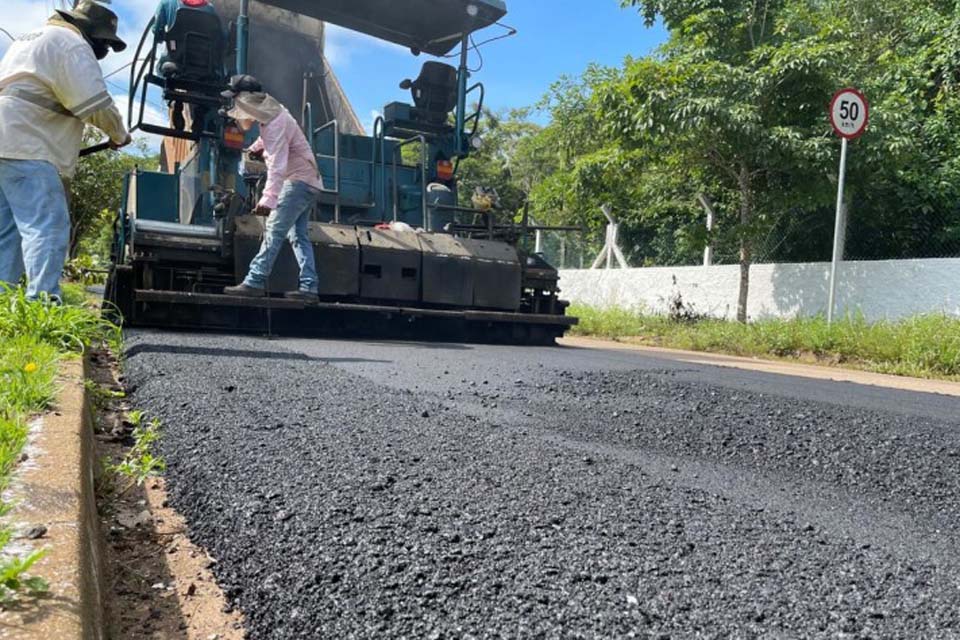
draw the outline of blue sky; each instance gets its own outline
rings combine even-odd
[[[495,109],[533,105],[561,75],[578,75],[592,62],[617,66],[627,55],[640,56],[649,53],[665,40],[666,34],[662,27],[646,28],[642,20],[634,11],[620,9],[618,0],[506,0],[510,11],[504,22],[518,29],[519,35],[483,46],[484,67],[475,77],[486,85],[489,105]],[[400,79],[416,76],[422,63],[427,57],[415,58],[408,51],[332,28],[328,33],[328,55],[362,122],[370,122],[372,114],[391,101],[408,99],[409,94],[398,89]],[[481,35],[499,33],[495,27],[476,37],[481,42]],[[473,56],[471,65],[476,66],[478,60]]]
[[[500,109],[532,105],[543,95],[551,83],[561,76],[580,74],[590,62],[617,66],[626,55],[640,56],[649,53],[665,40],[666,34],[661,27],[646,28],[634,11],[619,9],[619,0],[506,0],[511,13],[503,21],[519,30],[518,36],[483,47],[484,67],[475,78],[486,84],[489,107]],[[362,122],[370,123],[385,103],[395,100],[408,100],[409,94],[397,88],[401,79],[416,76],[425,57],[415,58],[407,50],[339,29],[331,28],[328,33],[328,56]],[[0,26],[16,36],[41,25],[61,0],[0,0]],[[156,7],[156,0],[114,0],[112,6],[121,16],[122,36],[134,44]],[[125,112],[126,98],[123,94],[125,73],[112,78],[110,88]],[[129,62],[132,53],[129,49],[125,54],[109,57],[103,66],[110,72]],[[9,44],[6,37],[0,33],[0,56]],[[471,64],[475,66],[479,60],[474,56]]]

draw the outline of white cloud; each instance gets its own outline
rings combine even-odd
[[[374,48],[384,49],[395,53],[409,55],[409,50],[399,45],[375,38],[371,36],[330,24],[326,24],[326,32],[325,53],[327,58],[333,66],[341,68],[350,64],[351,58],[355,51],[359,49],[370,50]]]
[[[101,63],[105,73],[110,73],[129,63],[132,59],[137,45],[147,24],[156,10],[158,0],[124,0],[120,2],[113,2],[110,7],[120,15],[120,36],[128,45],[128,49],[119,54],[111,54]],[[61,7],[60,0],[3,0],[0,12],[0,26],[16,37],[40,28],[52,14],[53,6]],[[0,55],[4,54],[9,45],[9,39],[0,33]],[[126,84],[128,76],[122,72],[114,77]]]
[[[145,108],[144,120],[148,123],[163,125],[169,122],[169,118],[168,114],[148,102]],[[142,143],[153,152],[159,151],[162,140],[159,136],[136,131],[133,136],[136,143]],[[127,115],[129,100],[126,95],[119,95],[115,94],[113,97],[125,120]],[[128,128],[131,123],[127,123]]]
[[[34,30],[44,24],[51,14],[51,3],[41,0],[4,0],[0,22],[0,26],[15,37],[19,36]],[[6,52],[10,42],[6,36],[0,33],[0,55]]]
[[[364,122],[365,131],[372,135],[374,130],[374,125],[377,119],[383,116],[382,111],[376,110],[370,110],[369,120],[365,124]]]
[[[136,47],[148,22],[156,10],[157,0],[123,0],[111,3],[111,8],[120,15],[120,37],[127,42],[128,48],[120,54],[111,53],[101,64],[105,74],[117,73],[108,79],[108,87],[126,120],[128,100],[129,69],[125,67],[132,61]],[[3,0],[0,12],[0,26],[15,37],[28,33],[44,25],[52,13],[53,8],[62,6],[61,0]],[[158,98],[152,96],[146,108],[146,117],[149,122],[164,123],[168,120],[167,115],[157,107]],[[145,142],[150,149],[155,151],[159,149],[160,137],[142,134],[135,136],[137,140]],[[0,55],[6,52],[11,41],[0,32]]]

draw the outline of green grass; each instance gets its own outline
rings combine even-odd
[[[56,380],[59,363],[63,358],[79,356],[93,345],[105,344],[119,346],[120,329],[99,318],[98,313],[87,306],[83,290],[74,287],[66,290],[67,305],[55,306],[27,300],[21,289],[0,288],[0,492],[8,487],[28,437],[27,424],[31,417],[50,408],[57,394]],[[0,527],[0,605],[23,593],[34,594],[47,590],[43,579],[25,575],[43,555],[43,550],[24,556],[16,556],[5,551],[13,535],[9,527]],[[9,513],[11,505],[0,501],[0,516]]]
[[[116,348],[121,338],[120,329],[103,319],[84,304],[66,304],[59,306],[28,301],[21,289],[2,289],[0,293],[0,340],[29,336],[41,343],[49,344],[65,354],[81,354],[92,344],[105,342]],[[68,303],[76,295],[67,295]]]
[[[37,341],[33,336],[25,335],[3,341],[0,345],[0,410],[0,416],[10,418],[46,409],[55,394],[54,380],[57,372],[59,353],[54,347]]]
[[[850,317],[830,325],[821,317],[790,320],[761,320],[745,325],[727,321],[708,319],[677,321],[664,316],[648,315],[622,309],[599,309],[575,305],[569,312],[582,320],[574,334],[618,339],[671,348],[746,356],[795,359],[914,377],[960,379],[960,319],[943,315],[924,315],[900,321],[869,323],[861,317]]]
[[[72,283],[64,282],[62,285],[62,298],[65,305],[69,307],[82,307],[88,305],[91,296],[87,293],[86,286],[78,283]]]

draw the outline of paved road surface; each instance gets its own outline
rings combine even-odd
[[[293,340],[140,332],[130,338],[127,374],[134,403],[163,419],[172,501],[190,522],[194,539],[218,559],[216,571],[231,600],[246,614],[251,638],[960,638],[960,399],[681,363],[625,351]]]

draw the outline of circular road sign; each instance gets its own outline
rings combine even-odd
[[[858,138],[864,133],[869,121],[869,104],[863,93],[854,88],[847,88],[837,92],[831,101],[830,112],[831,122],[834,129],[839,136],[850,140]]]

